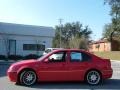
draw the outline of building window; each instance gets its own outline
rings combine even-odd
[[[23,50],[27,50],[38,51],[44,51],[45,49],[45,45],[41,44],[23,44]]]
[[[98,44],[97,43],[96,48],[100,48],[100,44]]]

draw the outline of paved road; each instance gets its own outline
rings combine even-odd
[[[49,89],[54,90],[52,89],[56,90],[67,89],[71,90],[82,89],[92,90],[101,89],[120,89],[120,62],[114,61],[112,61],[112,65],[114,73],[113,71],[113,77],[111,79],[104,81],[101,85],[93,86],[87,85],[86,83],[82,82],[71,82],[67,83],[69,82],[57,83],[38,83],[30,87],[28,87],[16,85],[8,80],[9,79],[5,76],[5,72],[0,72],[0,90],[39,90],[37,89],[43,90],[47,90]],[[5,66],[0,65],[0,71],[4,71],[6,70],[8,66],[7,67]]]

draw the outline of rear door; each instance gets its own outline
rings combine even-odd
[[[71,51],[69,54],[70,58],[69,59],[69,65],[68,63],[69,67],[69,80],[84,80],[84,75],[86,71],[89,67],[91,64],[91,56],[84,52],[80,51]]]

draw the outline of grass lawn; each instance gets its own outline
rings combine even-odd
[[[119,60],[120,62],[120,51],[112,51],[110,52],[94,52],[94,54],[101,57],[106,58],[113,60]]]

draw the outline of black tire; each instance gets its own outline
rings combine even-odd
[[[99,72],[95,70],[90,70],[92,71],[89,71],[86,75],[85,79],[88,84],[92,85],[96,85],[100,83],[101,81],[101,74]]]
[[[36,83],[37,77],[35,72],[31,70],[26,70],[22,72],[21,71],[20,78],[19,79],[21,84],[23,85],[30,86]]]

